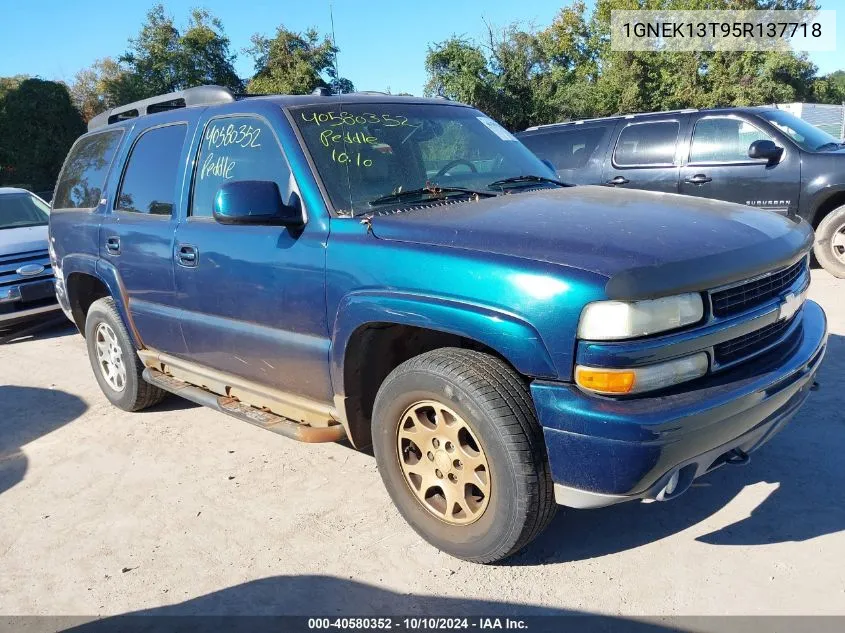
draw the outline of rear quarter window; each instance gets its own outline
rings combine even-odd
[[[673,164],[680,127],[678,121],[660,121],[656,122],[633,123],[626,126],[619,135],[614,152],[614,164],[618,166],[648,166],[669,165]]]
[[[581,126],[524,136],[519,139],[536,155],[541,159],[550,161],[554,166],[556,170],[579,169],[584,167],[602,144],[610,126],[598,126],[585,128]]]
[[[71,148],[57,183],[52,206],[54,210],[92,209],[98,205],[107,176],[123,134],[123,129],[113,129],[82,137]]]

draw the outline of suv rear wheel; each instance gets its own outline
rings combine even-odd
[[[819,224],[815,232],[814,255],[822,267],[837,278],[845,278],[845,206],[841,206],[830,212]]]
[[[89,359],[97,381],[104,394],[114,405],[126,411],[137,411],[158,403],[166,396],[166,392],[142,380],[143,365],[138,356],[126,329],[111,297],[96,300],[90,307],[86,318],[85,333]]]
[[[556,508],[543,438],[527,387],[519,375],[500,359],[480,352],[445,347],[413,358],[398,366],[383,382],[375,400],[373,416],[373,449],[384,484],[403,517],[429,543],[458,558],[481,563],[495,562],[516,553],[542,532],[552,519]]]

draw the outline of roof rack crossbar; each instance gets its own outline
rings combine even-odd
[[[207,105],[231,102],[235,101],[235,96],[225,87],[214,85],[204,85],[153,97],[112,108],[92,118],[88,124],[88,130],[91,131],[124,120],[171,109],[201,105]]]

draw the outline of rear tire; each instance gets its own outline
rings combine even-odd
[[[544,441],[530,395],[522,378],[500,359],[480,352],[445,347],[414,357],[394,369],[381,385],[375,401],[373,416],[373,449],[382,479],[395,505],[411,527],[432,545],[458,558],[479,563],[491,563],[513,555],[537,537],[550,524],[556,510]]]
[[[87,314],[85,326],[85,335],[89,358],[96,379],[102,391],[112,404],[126,411],[137,411],[159,403],[168,393],[142,380],[142,373],[144,369],[112,298],[107,296],[92,303]]]
[[[845,278],[845,206],[841,206],[828,213],[819,224],[815,232],[814,255],[821,266],[832,275],[839,278]]]

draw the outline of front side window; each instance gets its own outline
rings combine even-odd
[[[282,193],[288,189],[290,172],[274,133],[267,123],[258,118],[242,116],[221,118],[211,120],[205,130],[196,167],[191,208],[191,215],[197,217],[212,217],[214,197],[222,185],[230,181],[254,180],[275,182]]]
[[[609,127],[598,127],[584,128],[572,126],[568,129],[524,136],[520,140],[540,158],[550,161],[558,170],[577,169],[584,167],[593,155],[605,136]]]
[[[756,140],[773,140],[770,136],[745,120],[725,117],[703,118],[696,123],[690,150],[689,162],[738,162],[751,160],[748,155],[749,146]]]
[[[30,193],[13,193],[11,194],[0,194],[0,230],[33,226],[46,225],[48,221],[49,206],[40,199]]]
[[[493,184],[503,179],[529,175],[553,178],[554,174],[517,139],[493,120],[474,109],[448,104],[372,104],[331,104],[291,108],[291,114],[335,209],[342,215],[365,213],[392,204],[383,198],[427,188],[459,187],[482,191],[488,196],[501,191],[501,187]],[[411,198],[403,198],[401,203],[412,203]]]
[[[187,127],[184,123],[149,129],[139,137],[131,151],[123,177],[115,208],[120,211],[165,216],[171,216],[175,206],[177,182],[181,171],[180,164]]]
[[[98,205],[108,172],[123,134],[123,130],[116,129],[83,137],[72,147],[57,184],[53,201],[53,209],[90,209]]]
[[[614,163],[618,166],[634,166],[667,165],[673,164],[680,127],[678,121],[659,121],[661,122],[638,123],[629,125],[623,129],[618,138],[613,157]]]

